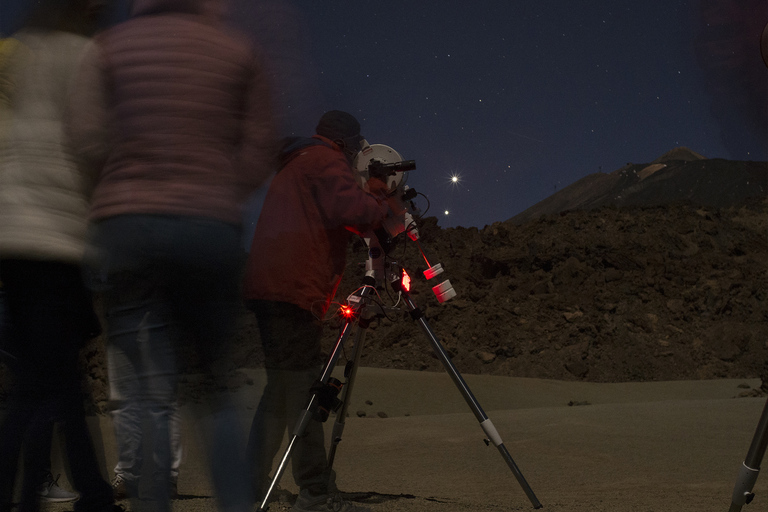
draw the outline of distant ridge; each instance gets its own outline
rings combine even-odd
[[[675,160],[680,161],[690,161],[705,160],[705,157],[693,151],[686,147],[678,147],[669,151],[650,163],[655,164]]]
[[[740,204],[749,198],[765,197],[768,192],[768,162],[734,161],[719,159],[709,159],[685,147],[677,147],[667,152],[650,163],[636,164],[630,163],[611,173],[593,173],[571,184],[508,220],[514,224],[521,224],[548,215],[570,210],[587,210],[609,205],[618,207],[641,206],[657,206],[673,202],[686,201],[697,206],[726,207]]]

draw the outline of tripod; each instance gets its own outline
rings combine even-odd
[[[755,496],[752,490],[759,474],[761,462],[768,446],[768,400],[761,415],[756,431],[746,457],[740,469],[739,473],[732,496],[732,501],[729,512],[737,512],[741,511],[743,505],[751,503]]]
[[[349,298],[356,297],[354,307],[345,310],[345,321],[317,384],[312,389],[312,394],[305,409],[301,413],[279,465],[258,510],[267,511],[270,497],[278,484],[297,441],[305,432],[308,423],[315,415],[324,420],[330,410],[338,410],[332,434],[332,445],[329,451],[329,466],[332,466],[337,446],[341,440],[346,414],[357,369],[361,357],[365,334],[370,320],[365,311],[372,296],[375,292],[376,282],[373,276],[374,272],[368,272],[358,293]],[[479,404],[459,372],[455,367],[443,346],[430,327],[426,319],[411,297],[409,290],[398,279],[391,284],[395,290],[400,293],[410,312],[411,318],[419,324],[439,359],[471,409],[487,437],[486,443],[491,442],[495,445],[535,509],[539,509],[543,507],[507,450],[498,432]],[[347,383],[341,401],[336,396],[339,386],[331,376],[355,322],[359,324],[354,350],[353,362],[346,372]]]

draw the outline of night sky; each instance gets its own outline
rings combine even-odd
[[[641,2],[538,0],[534,2],[429,0],[336,0],[330,3],[305,0],[236,0],[232,22],[264,46],[274,72],[275,96],[283,134],[311,135],[318,118],[327,109],[345,110],[357,116],[370,143],[386,144],[417,164],[407,183],[430,198],[430,214],[438,217],[441,226],[481,226],[508,219],[589,173],[614,171],[629,162],[646,163],[681,145],[710,158],[768,161],[768,70],[761,59],[759,37],[768,19],[768,0],[645,0]],[[0,16],[0,30],[8,30],[8,16]],[[17,0],[2,0],[6,13]]]

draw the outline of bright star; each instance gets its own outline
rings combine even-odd
[[[447,210],[445,210],[444,213],[444,215],[447,215],[445,216],[449,215],[449,211]]]
[[[449,175],[448,180],[451,185],[456,185],[460,184],[461,180],[461,175],[457,172],[453,172]]]

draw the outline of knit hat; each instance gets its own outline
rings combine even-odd
[[[333,141],[358,136],[360,135],[360,125],[356,118],[350,114],[339,110],[333,110],[325,113],[321,118],[316,128],[316,133]]]

